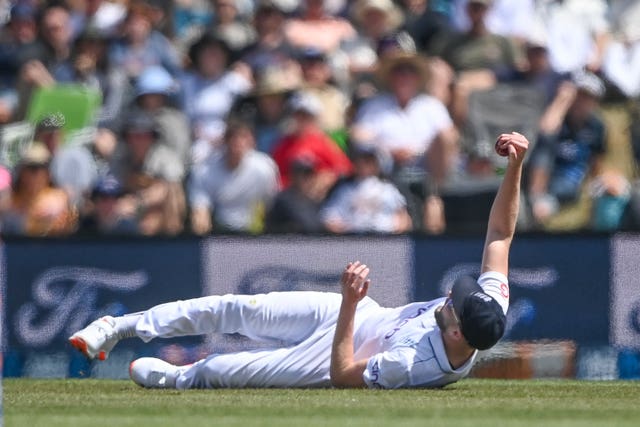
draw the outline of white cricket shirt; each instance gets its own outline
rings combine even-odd
[[[434,312],[437,307],[443,304],[446,298],[441,298],[431,301],[414,303],[398,308],[379,310],[364,318],[359,324],[354,335],[355,360],[370,357],[362,377],[369,388],[441,387],[456,381],[468,375],[477,355],[477,350],[465,364],[457,369],[451,367],[446,354],[441,332],[436,323]],[[507,278],[503,274],[496,272],[486,272],[479,277],[478,282],[485,292],[496,300],[506,315],[509,299],[509,291]]]

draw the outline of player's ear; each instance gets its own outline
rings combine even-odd
[[[458,326],[460,325],[450,326],[450,334],[456,341],[461,342],[465,341],[464,335],[463,337],[460,327]]]

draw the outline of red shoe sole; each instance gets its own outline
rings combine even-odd
[[[86,343],[82,338],[78,337],[71,337],[68,342],[75,348],[88,358],[92,359],[91,355],[88,352],[88,347]],[[104,361],[106,358],[106,352],[101,350],[97,357],[99,360]]]

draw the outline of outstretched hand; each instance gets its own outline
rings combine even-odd
[[[356,303],[363,299],[366,295],[371,281],[367,278],[370,271],[370,269],[365,265],[356,260],[355,262],[350,262],[346,267],[341,278],[341,283],[343,299],[349,302]]]
[[[529,142],[526,137],[521,134],[516,132],[505,134],[501,134],[498,138],[495,144],[495,148],[497,153],[502,156],[508,156],[510,162],[515,161],[522,162],[529,145]]]

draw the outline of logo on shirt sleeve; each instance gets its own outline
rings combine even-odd
[[[503,283],[501,283],[500,286],[501,294],[504,298],[508,299],[509,297],[509,287],[507,284]]]

